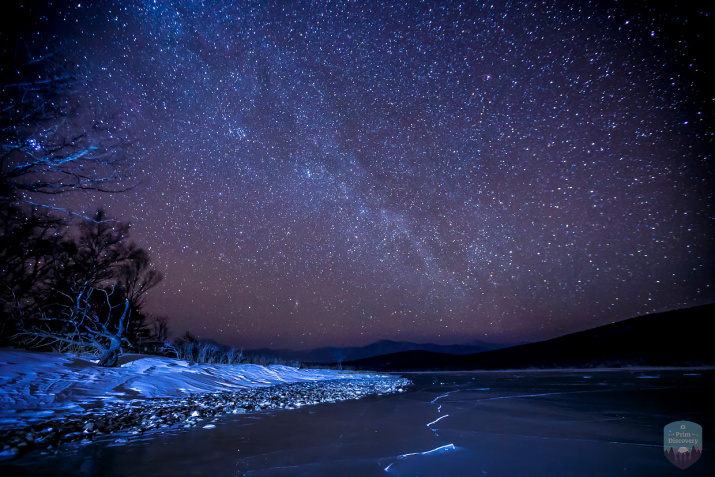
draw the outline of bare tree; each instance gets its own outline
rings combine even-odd
[[[197,362],[201,364],[216,364],[221,362],[223,357],[223,352],[216,344],[207,342],[202,342],[198,344],[198,351]]]
[[[73,304],[64,307],[56,316],[44,316],[33,321],[17,335],[18,339],[30,347],[50,347],[57,344],[71,345],[82,351],[92,350],[99,358],[99,366],[115,366],[122,349],[122,344],[127,342],[124,333],[131,315],[130,303],[126,299],[123,304],[113,303],[115,290],[96,289],[84,284],[73,297]],[[99,293],[107,306],[99,306],[92,295]],[[117,308],[121,313],[119,318],[115,319]]]
[[[62,238],[68,224],[50,212],[57,212],[53,207],[37,202],[37,196],[80,190],[115,192],[127,190],[119,184],[122,178],[118,168],[123,142],[106,121],[96,119],[80,93],[82,89],[81,81],[69,65],[54,54],[32,55],[27,44],[18,39],[13,47],[3,36],[0,66],[0,314],[0,340],[4,340],[18,330],[12,329],[18,317],[40,315],[38,305],[51,293],[59,276],[68,274],[68,270],[57,271],[75,262],[72,243]],[[74,277],[72,285],[85,282],[88,277]]]
[[[164,344],[166,351],[174,353],[177,359],[184,360],[190,363],[196,362],[196,355],[199,343],[197,339],[188,331],[181,337],[170,341],[166,341]]]
[[[29,52],[24,55],[16,54],[14,63],[0,66],[0,201],[31,201],[30,197],[39,194],[57,194],[73,190],[88,190],[114,192],[125,190],[120,184],[121,180],[117,166],[123,141],[106,121],[94,119],[87,108],[82,108],[81,81],[66,63],[57,60],[54,54],[32,57]]]
[[[243,350],[238,350],[232,347],[225,355],[226,364],[240,364],[244,359],[243,354]]]
[[[110,122],[99,118],[84,93],[83,75],[76,74],[76,68],[54,53],[32,54],[19,35],[14,49],[8,44],[12,41],[0,36],[0,198],[0,339],[11,336],[32,347],[69,346],[99,354],[101,366],[113,366],[128,337],[147,331],[140,309],[147,291],[161,281],[161,275],[151,267],[147,252],[127,241],[128,225],[110,219],[101,210],[79,223],[74,219],[62,221],[51,215],[55,208],[37,201],[37,197],[76,191],[120,192],[126,190],[119,166],[126,141]],[[48,214],[38,214],[38,208],[44,208]]]
[[[100,356],[100,365],[113,366],[123,346],[151,340],[150,333],[141,310],[145,293],[161,281],[161,274],[154,270],[145,251],[132,243],[128,237],[129,224],[106,219],[104,212],[100,210],[94,216],[95,220],[86,220],[72,226],[67,225],[64,233],[51,236],[38,256],[32,260],[23,259],[18,266],[17,277],[26,277],[27,288],[12,287],[2,296],[5,300],[4,326],[11,320],[14,341],[29,347],[53,349],[61,345],[69,345],[80,351],[90,351]]]
[[[342,349],[334,349],[333,352],[333,356],[335,360],[339,370],[342,370],[342,362],[344,361],[345,357],[345,351]]]
[[[0,343],[17,331],[14,326],[17,319],[38,314],[40,305],[45,302],[49,294],[56,272],[67,260],[67,244],[62,237],[68,225],[63,221],[32,210],[26,215],[17,212],[14,207],[0,208]]]
[[[118,283],[124,291],[128,300],[133,308],[138,309],[142,307],[147,292],[158,284],[162,279],[162,274],[153,268],[146,250],[137,247],[132,244],[128,246],[127,257],[117,274],[118,278]],[[166,320],[162,323],[166,327]]]
[[[162,344],[168,340],[169,332],[169,328],[168,324],[169,318],[166,316],[158,316],[152,318],[149,324],[153,340],[159,344]]]

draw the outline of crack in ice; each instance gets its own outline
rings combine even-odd
[[[426,456],[441,452],[457,450],[457,447],[452,443],[426,451],[404,454],[397,456],[398,461],[411,456]],[[389,469],[393,466],[395,461],[384,468],[384,471],[389,472]]]
[[[590,393],[598,393],[618,391],[618,389],[598,389],[596,390],[568,391],[532,394],[515,395],[491,397],[489,398],[477,399],[476,402],[503,399],[520,398],[537,397],[555,395],[571,394]],[[647,389],[651,390],[674,389],[671,385],[666,387],[653,387]]]
[[[457,392],[456,390],[454,391],[450,391],[437,397],[429,403],[434,404],[435,404],[437,400],[438,400],[447,396],[452,393]]]
[[[449,414],[446,414],[429,423],[426,424],[427,427],[438,436],[437,430],[431,428],[430,426],[436,423],[442,419],[449,416]],[[438,400],[448,396],[450,394],[458,392],[458,390],[453,390],[455,391],[450,391],[445,393],[438,396],[429,403],[435,404]],[[437,409],[437,413],[441,413],[442,406],[443,405],[439,404]]]
[[[442,416],[435,420],[425,425],[429,428],[432,424],[434,424],[443,419],[450,416],[447,414],[443,416]]]

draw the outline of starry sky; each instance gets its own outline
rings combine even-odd
[[[713,86],[705,55],[713,43],[711,7],[636,1],[513,2],[136,0],[76,2],[27,2],[16,7],[18,36],[35,52],[60,50],[76,67],[83,80],[84,113],[103,118],[127,139],[124,168],[136,187],[122,195],[88,194],[42,198],[51,205],[86,213],[101,205],[116,217],[131,222],[134,239],[148,250],[165,280],[149,294],[147,312],[167,316],[176,335],[187,331],[231,345],[299,348],[364,345],[382,338],[448,344],[472,341],[535,341],[651,312],[713,302]]]

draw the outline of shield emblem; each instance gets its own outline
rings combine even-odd
[[[702,428],[699,424],[689,421],[677,421],[667,424],[664,428],[664,450],[666,458],[676,466],[682,469],[686,469],[696,462],[702,456]]]

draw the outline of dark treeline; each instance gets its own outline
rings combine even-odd
[[[69,192],[120,193],[129,189],[121,172],[126,139],[109,120],[96,118],[90,108],[85,108],[78,66],[66,63],[57,53],[43,48],[41,55],[20,37],[0,42],[0,225],[0,343],[33,348],[94,353],[105,367],[115,365],[124,346],[141,352],[156,349],[166,336],[167,329],[165,319],[151,323],[141,311],[146,292],[161,280],[161,275],[152,267],[147,252],[128,238],[129,224],[110,218],[100,209],[89,218],[50,206],[47,198]]]
[[[96,118],[96,108],[86,107],[83,82],[90,72],[79,74],[80,66],[68,63],[60,53],[47,48],[39,49],[19,35],[14,38],[0,37],[0,346],[10,345],[33,349],[90,354],[96,356],[100,365],[115,366],[121,352],[162,353],[197,363],[227,363],[251,362],[269,364],[280,360],[262,356],[246,356],[240,351],[217,344],[198,340],[188,333],[169,342],[168,317],[148,317],[142,309],[148,290],[160,283],[161,275],[152,265],[148,253],[129,238],[129,224],[110,217],[101,209],[89,217],[55,207],[49,197],[72,192],[116,195],[132,188],[122,171],[128,137],[111,118]]]
[[[143,301],[147,291],[160,282],[161,276],[152,266],[146,251],[136,246],[128,237],[129,225],[109,218],[101,209],[90,218],[81,218],[71,215],[63,219],[41,213],[33,209],[23,213],[22,208],[5,206],[0,211],[0,302],[2,306],[2,320],[0,334],[4,342],[26,347],[62,351],[94,352],[99,356],[101,365],[114,365],[123,345],[142,352],[156,351],[162,344],[166,329],[152,324],[142,312]]]

